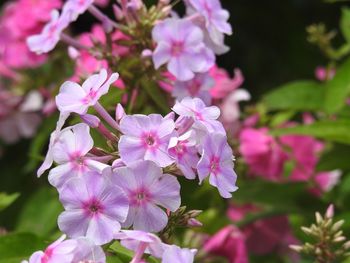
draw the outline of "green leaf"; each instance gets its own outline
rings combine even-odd
[[[313,81],[309,81],[297,81],[285,84],[281,86],[269,93],[263,97],[263,102],[269,110],[284,110],[307,111],[313,111],[322,109],[323,104],[324,92],[322,85],[317,82]]]
[[[337,169],[348,171],[350,171],[350,164],[349,160],[350,152],[350,147],[346,145],[337,144],[332,147],[332,148],[328,150],[323,154],[322,155],[318,163],[317,168],[318,171],[331,171]]]
[[[341,11],[342,11],[340,21],[340,28],[343,35],[346,40],[346,41],[350,43],[350,8],[344,7],[343,7]]]
[[[116,241],[111,244],[113,245],[110,245],[109,250],[115,253],[118,258],[122,260],[122,262],[130,262],[130,261],[133,257],[134,254],[133,251],[129,250],[124,247],[117,241]]]
[[[31,196],[20,213],[16,228],[17,231],[26,232],[30,232],[38,234],[41,236],[45,236],[53,232],[57,227],[57,218],[59,214],[62,210],[62,206],[58,200],[57,192],[53,189],[47,188],[45,187],[36,192],[33,196]]]
[[[144,77],[140,82],[140,83],[142,87],[147,93],[148,95],[159,108],[162,112],[164,114],[168,113],[170,109],[167,103],[166,97],[164,93],[161,88],[157,86],[154,82],[147,77]]]
[[[17,263],[22,261],[20,260],[28,259],[31,254],[36,251],[41,249],[45,246],[43,241],[34,234],[24,233],[16,233],[10,234],[4,236],[0,236],[0,263]]]
[[[348,58],[341,66],[337,68],[337,72],[333,79],[325,83],[325,89],[326,87],[325,95],[324,108],[326,112],[331,114],[336,113],[341,110],[344,106],[347,98],[350,94],[350,58]]]
[[[350,144],[350,120],[337,120],[335,121],[324,121],[316,122],[312,124],[308,125],[303,125],[287,128],[279,128],[271,131],[271,134],[277,136],[289,134],[293,134],[306,135],[313,136],[317,138],[345,144]]]
[[[0,211],[4,210],[6,208],[12,204],[20,195],[19,193],[8,194],[4,193],[0,193]]]

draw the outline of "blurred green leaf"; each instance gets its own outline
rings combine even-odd
[[[143,77],[141,81],[140,80],[140,84],[145,91],[146,91],[148,95],[159,108],[160,109],[162,114],[166,114],[170,111],[165,94],[164,93],[152,80],[148,79],[148,77]]]
[[[337,169],[345,170],[346,171],[350,171],[350,164],[349,160],[350,152],[350,147],[346,145],[337,144],[327,151],[321,156],[317,166],[317,170],[320,171],[329,171]]]
[[[339,111],[344,107],[346,99],[350,94],[350,58],[348,58],[342,65],[337,68],[337,72],[333,79],[325,83],[325,89],[326,87],[325,96],[324,107],[327,113],[335,113]]]
[[[306,135],[313,136],[317,138],[331,141],[346,144],[350,144],[350,120],[336,120],[334,121],[321,121],[308,125],[304,125],[296,126],[288,128],[279,128],[271,131],[271,134],[277,136],[289,134],[293,134]]]
[[[343,7],[341,11],[342,11],[340,21],[340,28],[343,35],[346,40],[346,41],[350,43],[350,8],[346,7]]]
[[[122,262],[130,262],[134,254],[133,251],[129,250],[124,247],[117,241],[115,241],[110,245],[109,250],[115,253],[118,258],[122,260]]]
[[[20,212],[18,221],[16,227],[16,231],[36,233],[42,236],[48,235],[54,231],[57,227],[57,218],[59,214],[62,210],[62,206],[58,200],[58,196],[55,190],[46,187],[41,189],[32,195],[27,202],[23,208]]]
[[[284,110],[307,111],[313,111],[322,109],[323,103],[324,94],[324,90],[318,82],[305,80],[307,81],[297,81],[285,84],[266,94],[263,98],[263,102],[269,110]]]
[[[4,210],[6,208],[12,204],[20,195],[19,193],[8,194],[4,193],[0,193],[0,211]]]
[[[10,234],[4,236],[0,236],[0,263],[17,263],[22,261],[20,260],[28,259],[30,255],[34,252],[43,248],[44,242],[40,238],[33,234],[25,233],[16,233]]]

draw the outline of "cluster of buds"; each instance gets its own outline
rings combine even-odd
[[[320,263],[325,263],[340,262],[341,260],[350,256],[350,241],[346,239],[341,228],[344,223],[344,220],[340,220],[335,222],[334,218],[334,209],[333,205],[330,205],[327,210],[323,217],[319,212],[316,212],[316,222],[309,227],[303,227],[301,228],[303,232],[315,241],[312,243],[307,242],[303,245],[291,245],[290,248],[295,251],[306,255],[315,258],[315,262]]]

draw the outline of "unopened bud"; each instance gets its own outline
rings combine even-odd
[[[316,212],[315,215],[317,224],[321,224],[323,221],[323,219],[320,213],[318,212]]]
[[[146,49],[142,51],[141,56],[143,58],[148,58],[152,56],[153,54],[153,53],[150,49]]]
[[[123,107],[120,103],[118,103],[116,109],[116,121],[118,122],[126,115],[125,112],[125,111]]]
[[[296,245],[289,245],[289,248],[299,253],[302,252],[303,248],[302,246]]]
[[[345,241],[346,239],[344,236],[340,236],[335,238],[334,237],[333,242],[337,243]]]
[[[344,223],[346,221],[342,220],[337,221],[332,227],[331,230],[333,232],[337,232],[341,227]]]
[[[91,127],[92,128],[96,128],[98,127],[100,123],[100,119],[97,117],[93,115],[89,114],[83,114],[85,115],[80,115],[80,117],[84,122],[85,123]]]
[[[304,233],[309,235],[312,234],[312,230],[309,228],[302,226],[301,228]]]
[[[350,240],[348,241],[347,242],[343,244],[343,246],[346,250],[350,249]]]
[[[115,16],[117,20],[122,20],[124,18],[124,14],[120,7],[118,5],[114,4],[113,7],[113,11]]]
[[[332,204],[330,204],[327,209],[325,215],[326,218],[333,218],[334,214],[334,205]]]
[[[203,224],[198,220],[194,218],[190,218],[187,222],[187,225],[191,227],[201,227]]]

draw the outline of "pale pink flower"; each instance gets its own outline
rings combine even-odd
[[[67,15],[70,21],[76,21],[79,16],[80,15],[86,12],[87,9],[93,4],[94,0],[67,0],[63,7],[62,13]]]
[[[177,246],[173,245],[171,245],[165,250],[163,255],[162,258],[162,263],[193,263],[194,261],[194,257],[197,251],[196,249],[181,248]]]
[[[123,117],[120,123],[120,128],[123,134],[120,139],[119,146],[120,156],[124,163],[128,164],[138,160],[149,160],[153,161],[162,167],[172,164],[174,161],[168,154],[167,148],[170,140],[174,132],[175,126],[173,119],[167,119],[158,114],[152,114],[148,116],[139,114],[130,116],[127,115]]]
[[[244,101],[249,101],[251,97],[248,91],[244,89],[238,89],[233,91],[224,99],[224,100],[221,106],[221,113],[222,111],[221,118],[224,124],[225,123],[233,123],[239,120],[240,114],[239,102]]]
[[[29,262],[27,261],[22,261],[22,263],[58,263],[58,262],[63,263],[71,263],[73,259],[74,255],[74,251],[77,247],[79,243],[75,240],[65,240],[66,236],[64,235],[57,240],[53,243],[47,247],[45,251],[38,251],[36,252],[30,257]]]
[[[81,86],[75,82],[69,81],[64,82],[61,87],[59,93],[56,97],[56,102],[58,109],[62,112],[68,112],[66,113],[74,112],[78,114],[85,114],[90,106],[93,106],[97,103],[101,96],[105,95],[108,91],[111,84],[115,82],[118,78],[119,74],[114,72],[107,80],[107,71],[104,69],[102,69],[99,74],[95,74],[89,77]]]
[[[63,14],[60,15],[58,11],[54,10],[51,14],[51,20],[45,26],[40,34],[34,35],[27,38],[27,44],[30,50],[38,54],[47,53],[52,50],[56,46],[60,39],[61,32],[69,25],[69,19],[67,15]]]
[[[228,198],[232,197],[231,192],[237,191],[238,187],[234,184],[236,184],[237,176],[232,168],[234,167],[233,160],[233,155],[231,147],[228,145],[226,136],[221,134],[215,133],[211,133],[206,136],[203,142],[203,146],[202,155],[197,167],[200,184],[208,175],[210,184],[218,188],[221,197]]]
[[[182,20],[172,18],[174,19],[166,19],[155,26],[152,33],[153,40],[158,44],[153,54],[153,61],[156,69],[165,64],[167,64],[168,71],[174,75],[178,80],[185,81],[192,79],[194,77],[194,73],[202,73],[207,71],[214,65],[215,57],[212,51],[205,46],[203,42],[203,34],[200,28],[196,26],[191,22],[187,20]]]
[[[180,195],[180,185],[175,176],[162,173],[162,169],[153,162],[149,161],[139,161],[131,164],[127,167],[123,167],[114,169],[112,177],[113,183],[119,186],[126,194],[128,196],[130,207],[128,216],[126,220],[123,224],[124,227],[129,227],[132,225],[135,230],[141,230],[151,232],[159,232],[165,227],[168,221],[168,216],[159,206],[163,207],[173,212],[175,212],[179,207],[181,202]]]
[[[172,107],[173,111],[182,117],[189,117],[193,118],[194,122],[193,128],[197,130],[211,133],[214,132],[223,134],[227,134],[226,133],[221,123],[217,120],[220,115],[220,111],[218,107],[214,106],[207,107],[203,101],[198,98],[193,98],[187,97],[180,101],[175,102],[177,103]]]
[[[93,140],[89,132],[89,126],[83,123],[81,123],[65,129],[62,131],[57,139],[58,141],[53,145],[52,150],[53,159],[58,165],[50,171],[48,178],[50,183],[57,188],[60,188],[67,181],[71,178],[82,176],[82,175],[91,170],[101,171],[108,166],[85,155],[93,148]]]
[[[119,231],[121,227],[120,223],[124,222],[127,216],[129,208],[128,200],[122,189],[115,185],[111,184],[108,178],[96,172],[88,172],[83,176],[73,178],[66,182],[63,187],[59,190],[59,198],[65,209],[58,217],[58,225],[61,230],[68,235],[73,238],[84,236],[94,241],[98,246],[109,242],[113,239],[113,235]]]

